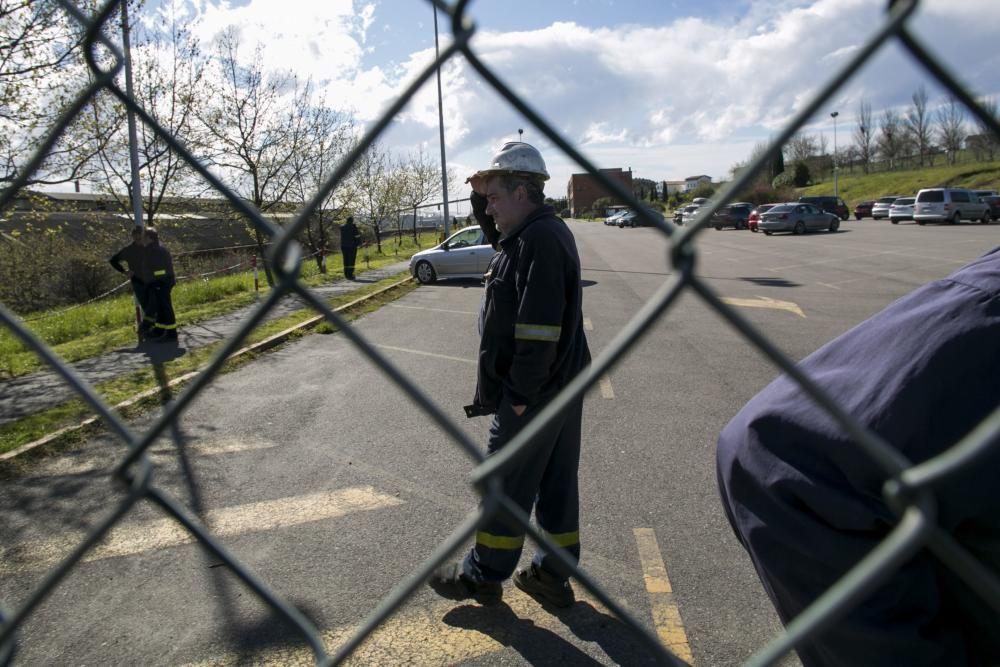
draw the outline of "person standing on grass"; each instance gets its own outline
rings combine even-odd
[[[145,234],[147,243],[144,261],[144,272],[148,291],[147,314],[154,321],[147,337],[151,340],[158,342],[176,341],[178,337],[177,325],[171,297],[171,292],[176,283],[171,254],[160,242],[157,230],[152,227],[146,227]]]
[[[145,255],[145,241],[142,226],[134,226],[131,231],[132,243],[122,248],[109,259],[110,265],[117,271],[128,277],[130,282],[136,304],[143,316],[139,326],[141,334],[152,325],[153,319],[147,320],[145,315],[148,292],[144,279],[143,262]],[[127,270],[121,263],[127,264]]]
[[[343,254],[344,275],[346,279],[354,281],[355,277],[355,265],[358,247],[360,246],[361,237],[358,229],[354,222],[353,216],[348,216],[346,222],[341,228],[341,250]]]
[[[520,142],[509,142],[494,157],[489,167],[471,176],[473,210],[488,239],[499,249],[491,261],[479,318],[480,335],[478,379],[474,403],[466,408],[468,417],[493,414],[486,451],[492,455],[512,440],[592,360],[583,329],[580,259],[572,232],[544,201],[543,186],[548,177],[543,158],[533,146]],[[578,472],[581,441],[582,398],[574,401],[560,417],[546,424],[523,457],[503,479],[503,492],[529,516],[533,508],[539,527],[553,543],[563,548],[574,563],[580,558]],[[508,516],[502,513],[483,522],[464,561],[439,568],[427,582],[438,595],[451,600],[473,599],[484,605],[499,603],[503,595],[502,582],[513,575],[514,585],[545,604],[566,608],[575,602],[569,570],[540,548],[529,566],[515,573],[524,542],[525,530],[510,525]]]

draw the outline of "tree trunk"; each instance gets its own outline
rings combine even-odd
[[[259,255],[260,255],[267,282],[270,287],[274,287],[275,283],[269,262],[266,256],[266,248],[263,237],[258,229],[254,228],[254,235]]]

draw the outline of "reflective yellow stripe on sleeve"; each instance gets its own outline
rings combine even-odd
[[[517,323],[515,326],[515,339],[520,340],[530,340],[548,342],[558,342],[561,334],[561,326],[557,326],[533,324],[527,324]]]
[[[555,534],[544,532],[544,535],[557,545],[561,547],[567,547],[579,544],[579,531],[566,532],[568,533]]]
[[[157,270],[155,271],[154,271],[153,275],[157,277],[165,276],[167,272],[164,270]]]
[[[519,536],[505,536],[495,535],[481,531],[476,533],[476,543],[492,549],[514,550],[522,548],[525,539],[523,535]]]

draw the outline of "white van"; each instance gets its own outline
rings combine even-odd
[[[914,206],[914,219],[919,226],[929,222],[955,224],[962,220],[979,221],[984,224],[990,222],[992,218],[989,205],[981,201],[975,193],[967,189],[939,187],[922,189],[918,192]]]

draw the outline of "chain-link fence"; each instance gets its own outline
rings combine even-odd
[[[753,656],[748,665],[773,664],[789,651],[819,635],[901,567],[915,552],[926,548],[1000,613],[1000,581],[935,523],[935,491],[944,479],[977,463],[985,452],[1000,443],[1000,408],[969,435],[932,460],[914,466],[878,436],[847,414],[768,339],[722,301],[694,272],[697,256],[695,241],[713,212],[750,184],[788,140],[878,51],[893,42],[901,45],[983,124],[1000,136],[999,125],[909,31],[908,26],[919,6],[916,0],[890,2],[884,23],[774,139],[769,149],[711,202],[699,225],[682,228],[654,219],[647,220],[670,239],[672,275],[584,373],[575,378],[509,445],[488,459],[411,378],[403,374],[374,346],[298,280],[302,253],[294,239],[305,223],[348,174],[352,166],[443,63],[461,57],[510,104],[553,143],[619,199],[643,211],[635,197],[603,174],[481,61],[469,43],[476,29],[465,14],[467,1],[430,0],[451,18],[454,41],[415,79],[364,136],[294,221],[281,229],[266,220],[205,167],[115,83],[123,63],[121,50],[102,33],[118,8],[118,0],[110,0],[92,17],[67,0],[58,4],[87,30],[86,53],[93,80],[75,98],[10,188],[0,196],[0,208],[7,205],[41,165],[61,134],[93,97],[103,92],[114,95],[271,241],[269,256],[278,278],[275,288],[205,368],[144,432],[136,432],[34,334],[27,325],[0,304],[0,320],[62,376],[128,448],[112,475],[125,494],[119,503],[60,564],[52,569],[17,609],[0,608],[0,664],[12,658],[19,629],[89,551],[141,501],[149,501],[183,526],[209,552],[227,566],[252,593],[299,630],[320,664],[340,663],[403,604],[434,570],[467,542],[482,522],[504,511],[536,541],[574,572],[574,578],[632,630],[651,655],[664,664],[684,664],[541,532],[502,490],[501,477],[528,454],[529,445],[544,423],[562,414],[621,359],[650,327],[667,313],[685,290],[695,294],[795,381],[853,440],[860,456],[868,457],[884,471],[886,500],[900,518],[881,544],[788,625],[784,633]],[[471,478],[483,501],[426,560],[382,600],[347,641],[330,656],[313,624],[240,563],[188,509],[157,486],[155,471],[147,455],[152,443],[172,428],[254,328],[284,296],[295,293],[338,328],[379,369],[409,395],[451,441],[478,463]],[[94,58],[98,44],[114,57],[114,67],[104,68]]]

